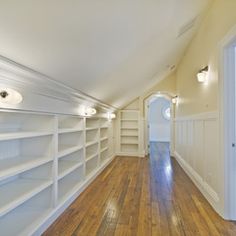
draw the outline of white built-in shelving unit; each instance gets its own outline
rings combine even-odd
[[[1,110],[0,113],[0,217],[0,234],[9,236],[40,235],[80,193],[102,170],[112,159],[114,155],[113,150],[113,136],[112,123],[104,118],[83,118],[78,116],[49,114],[18,111]]]
[[[119,155],[132,156],[139,156],[140,134],[140,124],[139,111],[133,110],[121,110],[118,117],[119,119],[118,129],[119,131],[119,137],[118,143],[119,147]]]

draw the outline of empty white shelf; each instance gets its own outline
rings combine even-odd
[[[96,157],[97,157],[98,153],[94,153],[96,154],[93,154],[89,156],[88,157],[87,159],[86,157],[86,162]]]
[[[138,121],[138,119],[121,119],[121,121]]]
[[[59,129],[58,133],[60,134],[67,133],[80,132],[84,130],[80,128],[77,129],[75,128],[61,128],[63,129]]]
[[[93,145],[98,143],[97,139],[96,141],[93,141],[86,143],[86,147]]]
[[[98,127],[87,127],[86,129],[87,131],[91,130],[95,130],[100,128]]]
[[[140,143],[137,141],[124,141],[122,142],[121,143],[121,144],[128,145],[137,145]]]
[[[102,148],[100,152],[102,153],[103,152],[109,149],[107,148],[109,147],[104,147],[106,148]]]
[[[107,140],[108,139],[107,135],[106,137],[103,137],[99,140],[102,141]]]
[[[82,179],[80,180],[67,179],[67,180],[62,179],[63,183],[59,182],[59,184],[58,199],[60,204],[64,202],[63,201],[67,200],[69,197],[74,195],[81,187],[81,186],[83,183]]]
[[[138,130],[138,127],[121,127],[122,130]]]
[[[66,155],[70,154],[83,148],[82,146],[72,146],[64,145],[60,145],[59,147],[58,154],[58,158],[60,158]]]
[[[28,138],[32,137],[36,137],[52,135],[52,132],[28,132],[24,131],[26,132],[22,132],[18,131],[20,132],[9,132],[1,133],[0,136],[0,141],[4,141],[16,139]]]
[[[64,177],[76,169],[83,165],[83,163],[81,162],[78,163],[70,161],[59,161],[58,168],[58,172],[59,178],[57,179],[60,179]]]
[[[104,125],[99,128],[103,129],[108,129],[108,125]]]
[[[33,235],[35,231],[35,229],[38,229],[45,221],[49,215],[52,210],[53,209],[43,208],[23,207],[17,208],[17,209],[10,213],[0,220],[0,225],[1,233],[2,235],[13,236],[20,236]]]
[[[92,169],[87,169],[86,172],[86,179],[90,179],[91,178],[95,175],[98,170],[98,167],[97,166]]]
[[[6,214],[13,209],[26,201],[40,192],[48,187],[52,184],[52,180],[46,180],[26,179],[18,179],[16,180],[11,182],[0,186],[0,193],[1,191],[0,200],[0,217]]]
[[[31,169],[49,162],[52,161],[52,158],[46,157],[22,157],[18,156],[16,157],[8,158],[1,160],[0,161],[0,180],[16,175],[25,171]]]
[[[107,165],[107,164],[110,160],[110,158],[108,156],[106,159],[102,160],[101,165],[102,167],[106,165]]]
[[[121,137],[138,137],[138,135],[134,134],[121,134]]]

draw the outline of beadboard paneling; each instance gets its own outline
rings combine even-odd
[[[177,119],[175,119],[175,157],[180,164],[186,172],[192,179],[212,205],[217,210],[219,202],[219,182],[218,178],[219,174],[219,128],[217,115],[216,111],[211,113],[201,114],[199,115]]]

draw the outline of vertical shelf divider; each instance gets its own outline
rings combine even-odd
[[[84,116],[83,121],[83,178],[85,181],[86,177],[86,119]]]
[[[52,201],[53,207],[55,207],[57,206],[58,198],[58,134],[58,117],[56,114],[54,117],[53,138],[53,168],[52,172],[53,184],[53,191]]]

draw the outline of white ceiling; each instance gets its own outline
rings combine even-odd
[[[98,1],[84,0],[44,0],[40,1],[28,0],[0,0],[0,54],[14,61],[31,68],[67,85],[82,91],[113,106],[120,107],[139,95],[146,89],[159,80],[169,71],[168,65],[177,64],[184,52],[196,29],[196,26],[181,37],[177,37],[179,29],[195,17],[200,16],[210,0],[102,0]]]

